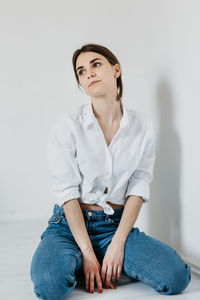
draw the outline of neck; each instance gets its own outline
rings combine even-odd
[[[117,100],[111,101],[102,101],[98,99],[92,99],[92,104],[93,112],[96,118],[101,124],[105,124],[107,126],[111,126],[116,124],[121,118],[123,114],[123,111],[122,106],[120,101],[115,101]]]

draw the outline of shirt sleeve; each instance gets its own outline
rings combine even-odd
[[[134,171],[129,179],[125,197],[126,201],[129,195],[135,195],[140,196],[142,197],[144,202],[149,202],[150,198],[150,185],[153,179],[153,172],[155,160],[156,156],[155,151],[156,146],[154,129],[152,123],[153,122],[149,119],[145,134],[143,151],[137,167]]]
[[[81,197],[80,196],[79,184],[81,183],[81,177],[78,166],[76,158],[76,153],[75,138],[71,129],[66,119],[62,118],[58,118],[55,122],[50,129],[47,142],[46,149],[46,153],[47,163],[51,178],[52,182],[51,184],[51,188],[55,202],[60,206],[63,206],[64,203],[72,199]]]

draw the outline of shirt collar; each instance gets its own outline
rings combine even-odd
[[[90,126],[88,125],[93,124],[94,126],[94,122],[97,121],[97,120],[94,114],[92,106],[92,102],[90,101],[89,103],[85,104],[84,115],[84,121],[86,126]],[[126,105],[122,102],[121,101],[123,112],[123,113],[122,117],[120,121],[120,128],[123,128],[127,126],[128,124],[128,115]]]

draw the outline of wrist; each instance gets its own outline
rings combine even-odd
[[[85,255],[90,255],[94,253],[94,251],[92,247],[88,247],[81,249],[82,254]]]
[[[126,242],[126,239],[123,237],[119,236],[116,234],[115,234],[112,239],[112,243],[117,244],[118,246],[122,245],[120,246],[124,246]]]

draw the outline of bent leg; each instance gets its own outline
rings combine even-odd
[[[186,264],[177,252],[173,248],[166,244],[152,237],[148,236],[143,232],[141,232],[136,226],[130,232],[126,241],[124,259],[123,268],[122,273],[126,274],[126,275],[136,279],[154,288],[155,291],[162,294],[175,294],[179,293],[185,289],[188,285],[191,279],[191,275],[190,271],[191,269],[190,265]]]
[[[66,236],[63,231],[55,230],[57,231],[49,233],[44,236],[42,234],[41,240],[34,254],[32,259],[30,272],[32,280],[34,284],[34,291],[37,297],[42,299],[55,300],[64,300],[69,293],[73,290],[77,283],[75,275],[75,272],[79,270],[82,266],[82,254],[79,248],[72,238]]]

